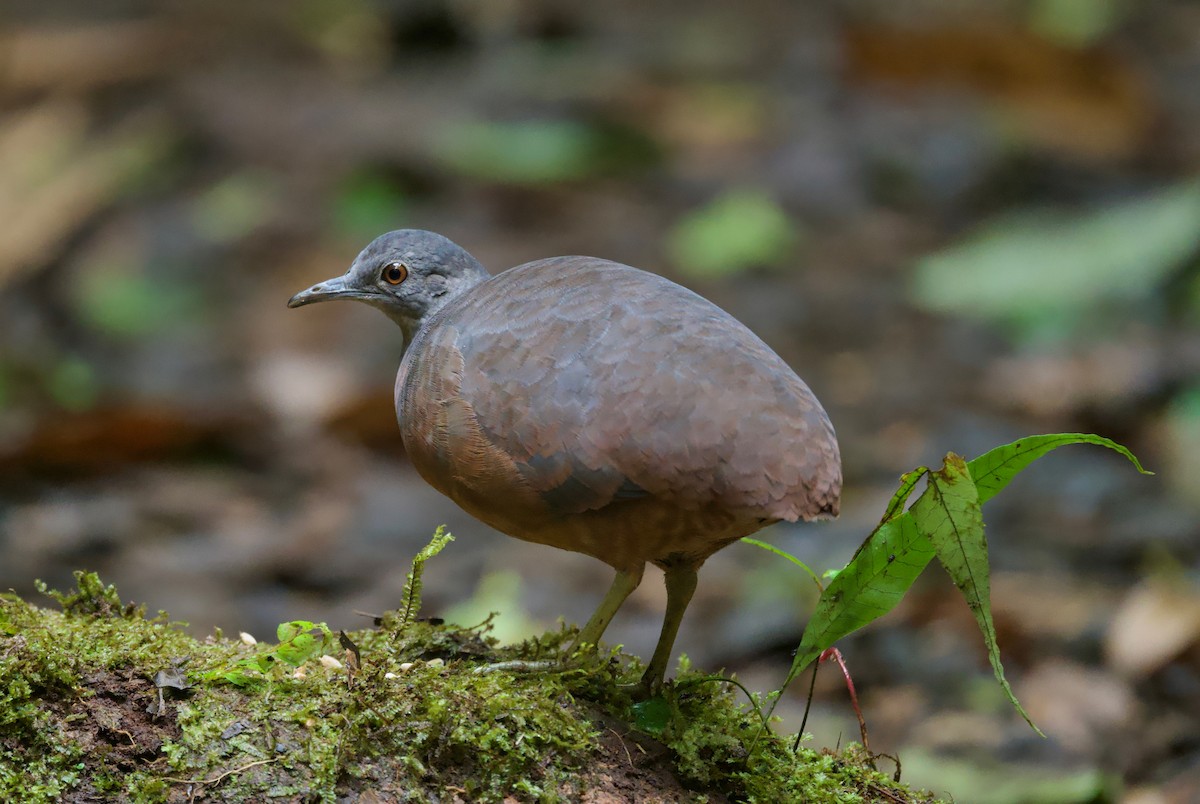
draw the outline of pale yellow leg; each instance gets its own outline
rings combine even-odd
[[[584,643],[596,645],[619,608],[640,583],[643,575],[643,568],[639,567],[636,571],[618,571],[609,590],[597,609],[576,638],[570,649],[571,652]]]
[[[697,582],[697,569],[691,566],[681,566],[666,569],[664,578],[667,592],[667,605],[662,630],[652,658],[643,675],[641,684],[649,691],[653,692],[661,688],[680,624],[695,590]]]

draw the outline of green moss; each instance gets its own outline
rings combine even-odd
[[[671,698],[674,711],[662,739],[676,752],[677,770],[683,778],[704,789],[717,789],[735,800],[753,802],[799,801],[830,802],[868,802],[881,800],[882,791],[893,791],[898,787],[883,774],[869,769],[870,757],[856,744],[839,753],[806,749],[793,753],[788,742],[773,736],[762,740],[762,722],[750,706],[736,702],[737,688],[714,683],[711,676],[685,672],[678,680]],[[903,801],[933,801],[906,790]],[[762,709],[765,701],[756,695],[753,706]]]
[[[0,801],[73,801],[97,797],[153,803],[201,792],[210,801],[240,801],[279,797],[331,802],[353,793],[376,792],[382,800],[421,801],[442,799],[448,789],[471,801],[498,801],[511,794],[524,801],[574,800],[586,788],[611,783],[611,777],[653,740],[632,730],[638,717],[621,681],[638,673],[637,661],[614,653],[523,672],[475,672],[486,663],[556,659],[574,631],[563,629],[502,649],[475,630],[386,617],[378,629],[356,632],[340,640],[320,626],[285,624],[281,644],[250,646],[222,639],[195,640],[161,615],[150,620],[92,575],[79,575],[79,592],[54,596],[65,610],[52,612],[10,596],[0,598]],[[723,685],[686,670],[664,698],[657,759],[648,764],[648,789],[668,781],[681,801],[693,790],[699,802],[716,792],[737,800],[871,801],[886,789],[892,801],[922,801],[864,766],[864,758],[853,752],[792,754],[786,741],[762,731],[758,715]],[[153,678],[161,683],[186,677],[189,689],[155,688]],[[321,650],[337,656],[342,667],[316,657]]]

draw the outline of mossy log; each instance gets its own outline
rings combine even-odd
[[[687,670],[651,705],[636,706],[620,683],[638,672],[636,660],[614,653],[560,660],[568,628],[510,647],[498,647],[479,630],[385,616],[372,628],[341,636],[304,622],[281,625],[278,644],[214,636],[198,641],[164,615],[148,618],[93,575],[80,573],[78,593],[51,594],[61,606],[41,608],[12,595],[0,596],[0,800],[8,802],[63,801],[208,802],[739,801],[932,801],[871,769],[862,750],[791,752],[790,741],[765,730],[755,705],[738,703],[736,687]]]

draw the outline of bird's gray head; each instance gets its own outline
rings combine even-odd
[[[451,300],[488,278],[488,273],[474,257],[449,239],[432,232],[421,230],[396,230],[376,238],[357,257],[344,275],[317,284],[293,296],[287,304],[292,308],[316,302],[338,299],[358,300],[379,308],[402,328],[408,343],[425,320]]]

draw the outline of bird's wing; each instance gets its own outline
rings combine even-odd
[[[695,509],[711,504],[758,511],[765,518],[793,520],[837,513],[841,479],[837,442],[827,417],[810,390],[781,359],[743,325],[703,298],[661,277],[602,260],[568,256],[524,265],[490,279],[486,293],[472,293],[445,323],[455,328],[455,349],[461,356],[461,393],[485,437],[512,461],[522,480],[556,512],[575,513],[649,495]]]

